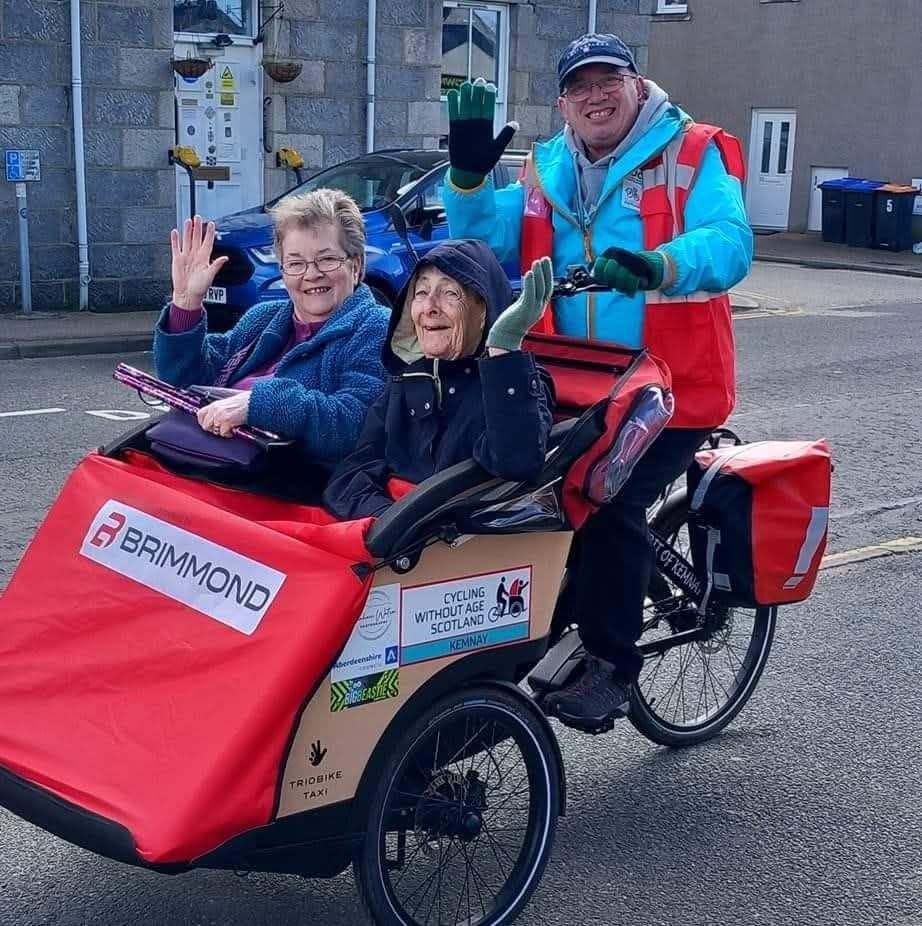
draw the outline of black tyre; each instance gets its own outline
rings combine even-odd
[[[510,923],[525,905],[540,878],[551,850],[559,809],[560,780],[552,734],[520,695],[485,685],[452,694],[430,708],[404,733],[383,770],[370,804],[367,838],[355,863],[356,878],[366,907],[378,926],[456,926],[487,926]]]
[[[644,736],[657,743],[675,748],[692,745],[712,738],[734,719],[752,694],[768,659],[776,624],[776,607],[732,608],[712,603],[704,620],[699,617],[696,607],[658,571],[651,582],[641,645],[701,626],[707,631],[705,639],[672,647],[661,653],[647,656],[636,685],[632,688],[630,721]],[[650,526],[685,558],[690,559],[687,497],[681,494],[662,507]]]

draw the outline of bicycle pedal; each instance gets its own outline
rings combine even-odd
[[[614,729],[615,722],[620,719],[627,716],[626,713],[619,713],[599,723],[594,723],[576,718],[562,715],[556,711],[552,710],[549,715],[554,717],[562,724],[567,727],[589,735],[599,735],[610,732]]]

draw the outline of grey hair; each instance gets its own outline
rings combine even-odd
[[[284,197],[269,211],[274,227],[274,249],[279,260],[282,256],[282,245],[286,234],[293,229],[309,229],[327,223],[337,229],[340,243],[347,256],[356,260],[359,270],[359,283],[364,278],[366,236],[361,212],[356,202],[347,194],[339,190],[327,188],[321,188],[308,192]]]

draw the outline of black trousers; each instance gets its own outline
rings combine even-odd
[[[575,537],[568,567],[566,608],[579,624],[582,642],[589,653],[615,664],[617,678],[631,683],[638,677],[643,661],[636,644],[642,632],[644,601],[652,573],[653,553],[645,512],[666,486],[685,472],[710,430],[667,429],[657,439],[637,465],[628,481],[613,501],[591,516]]]

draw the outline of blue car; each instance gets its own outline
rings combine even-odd
[[[390,306],[412,271],[416,258],[450,235],[441,198],[448,165],[446,150],[386,149],[356,157],[316,173],[284,195],[325,187],[343,190],[355,199],[363,213],[367,233],[366,280],[382,303]],[[268,211],[279,198],[260,206],[219,219],[213,257],[228,256],[205,300],[212,327],[229,328],[251,305],[286,293],[272,244],[273,232]],[[498,188],[515,181],[523,161],[523,154],[507,153],[494,170],[494,180]],[[504,267],[514,285],[520,280],[518,264]]]

